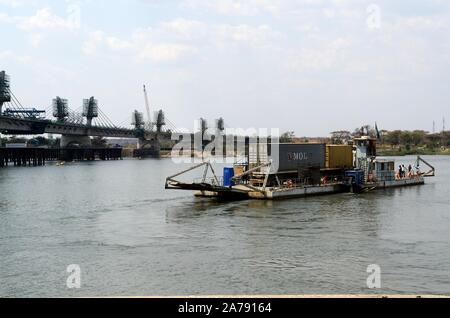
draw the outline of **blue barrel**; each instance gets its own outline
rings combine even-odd
[[[223,176],[223,185],[228,187],[234,185],[233,180],[232,182],[232,177],[234,177],[234,168],[229,168],[225,167],[223,171],[224,171]]]

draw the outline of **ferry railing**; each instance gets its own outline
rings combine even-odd
[[[289,178],[291,179],[283,179],[279,180],[279,188],[282,189],[298,188],[308,186],[306,185],[310,185],[310,178],[299,178],[295,179]]]
[[[199,184],[200,183],[205,183],[210,184],[216,186],[223,186],[223,177],[215,176],[211,177],[201,178],[195,178],[193,181],[193,183]]]
[[[315,184],[313,183],[311,178],[307,177],[308,178],[290,178],[278,180],[280,189],[293,188],[297,188],[304,187],[321,185],[322,186],[337,184],[341,184],[346,182],[346,180],[343,176],[339,175],[335,175],[337,176],[328,176],[326,180],[322,179],[319,184]]]
[[[247,166],[248,164],[248,160],[246,158],[242,158],[240,159],[236,159],[234,163],[234,165],[241,166]]]
[[[236,175],[231,178],[234,183],[239,182],[245,178],[245,179],[254,172],[255,172],[259,170],[259,172],[262,168],[269,167],[268,171],[266,172],[262,187],[263,188],[259,188],[255,187],[249,183],[245,183],[244,185],[249,189],[263,193],[264,192],[268,182],[269,174],[271,168],[272,162],[273,161],[268,162],[261,165],[248,170],[242,173],[243,174]]]
[[[428,162],[421,157],[419,155],[417,158],[416,166],[418,167],[420,166],[420,162],[422,162],[430,168],[430,170],[429,171],[422,174],[425,177],[434,177],[435,175],[435,167],[433,166]]]

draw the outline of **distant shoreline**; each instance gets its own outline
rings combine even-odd
[[[384,157],[406,156],[429,155],[431,156],[436,155],[450,156],[450,149],[442,150],[433,150],[417,149],[406,151],[408,150],[399,150],[391,149],[387,150],[383,149],[384,150],[378,150],[377,155]],[[173,158],[171,151],[165,150],[161,152],[161,158]],[[123,157],[133,157],[132,153],[129,149],[123,152]],[[196,158],[201,158],[201,153],[197,153],[193,156]],[[179,156],[182,157],[191,157],[189,156]]]
[[[387,157],[394,156],[398,156],[419,155],[442,155],[446,156],[450,155],[450,151],[448,149],[443,151],[441,150],[435,150],[437,151],[431,150],[409,150],[411,151],[403,150],[382,150],[378,151],[378,155]]]

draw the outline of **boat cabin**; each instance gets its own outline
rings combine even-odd
[[[395,180],[395,161],[391,160],[381,159],[377,159],[372,161],[370,166],[369,169],[369,174],[368,181],[371,182],[376,181],[378,182],[391,181]]]

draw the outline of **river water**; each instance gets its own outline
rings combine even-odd
[[[34,168],[0,168],[0,296],[83,296],[228,294],[403,293],[450,294],[450,157],[426,157],[436,167],[438,176],[427,179],[424,186],[381,191],[361,195],[343,194],[271,202],[261,201],[218,202],[193,197],[191,192],[164,190],[164,177],[183,169],[169,159],[74,163],[61,167],[50,165]],[[366,284],[367,266],[375,263],[381,267],[381,289],[369,289]],[[81,270],[81,289],[70,289],[65,285],[69,274],[66,270],[69,264],[78,264]],[[401,157],[397,162],[413,163],[414,157]]]

